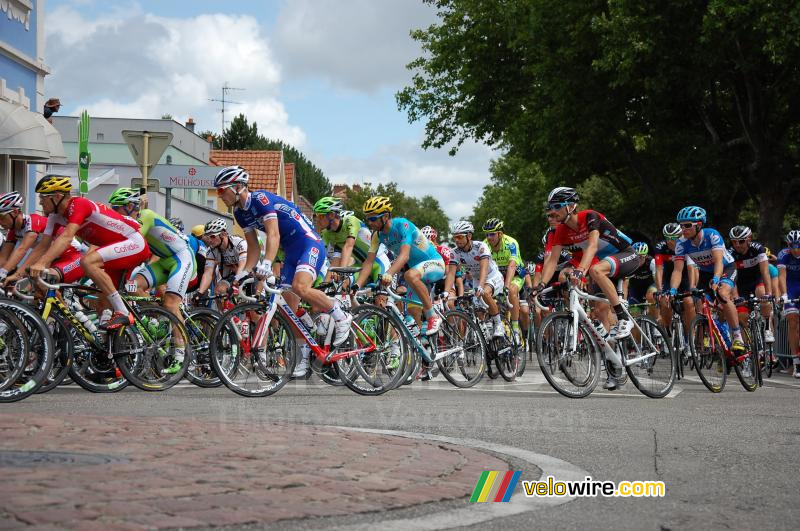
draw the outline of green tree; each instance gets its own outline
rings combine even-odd
[[[369,182],[359,187],[353,187],[348,190],[345,205],[348,209],[354,211],[356,215],[363,219],[363,204],[371,197],[379,195],[389,197],[393,206],[392,215],[396,217],[404,217],[410,220],[419,228],[428,225],[436,229],[442,240],[448,236],[448,218],[437,199],[430,195],[426,195],[421,198],[417,198],[407,195],[401,191],[396,183],[391,182],[386,184],[380,184],[375,187]]]
[[[257,125],[255,122],[250,126],[244,114],[238,114],[231,122],[229,128],[225,130],[222,136],[223,144],[224,148],[230,150],[253,150],[259,139]]]
[[[411,35],[422,44],[424,55],[408,65],[414,72],[412,84],[397,94],[398,105],[413,120],[426,121],[425,147],[445,147],[471,139],[504,146],[510,155],[540,166],[548,186],[560,184],[577,185],[593,177],[609,184],[606,193],[621,193],[624,207],[617,223],[633,225],[654,233],[686,203],[706,206],[712,222],[723,230],[735,222],[738,212],[749,199],[758,204],[758,232],[775,244],[792,195],[800,186],[800,178],[795,177],[800,161],[800,104],[794,94],[800,81],[800,3],[762,0],[676,0],[668,3],[625,0],[425,0],[437,8],[440,21]]]

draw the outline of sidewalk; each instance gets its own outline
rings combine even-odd
[[[97,529],[135,529],[264,523],[322,515],[340,515],[402,507],[469,496],[483,470],[508,470],[506,462],[472,449],[402,438],[303,425],[267,424],[250,425],[227,422],[138,417],[59,416],[0,413],[0,475],[0,529],[21,527]]]

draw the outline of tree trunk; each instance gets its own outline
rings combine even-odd
[[[759,216],[759,220],[757,233],[758,239],[761,243],[770,247],[775,255],[782,248],[784,235],[783,232],[783,220],[787,209],[789,192],[785,186],[781,186],[778,180],[773,180],[773,184],[762,188],[760,195]],[[765,179],[765,183],[770,181]]]

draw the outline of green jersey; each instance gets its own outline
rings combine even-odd
[[[165,258],[174,256],[184,252],[192,253],[189,244],[188,238],[171,225],[168,220],[150,209],[145,209],[140,211],[138,221],[141,225],[139,231],[145,238],[152,253],[161,258]]]
[[[350,215],[342,219],[338,230],[323,230],[321,235],[324,243],[329,250],[330,259],[341,257],[341,252],[348,238],[352,237],[355,241],[352,254],[356,265],[360,265],[366,258],[370,248],[371,238],[371,231],[354,215]]]
[[[515,268],[519,269],[524,264],[518,242],[513,238],[504,234],[497,250],[493,249],[488,239],[484,241],[490,249],[492,258],[496,263],[501,273],[505,276],[510,262],[513,259],[515,263]]]

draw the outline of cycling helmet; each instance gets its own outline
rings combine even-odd
[[[556,187],[549,193],[547,201],[548,206],[561,203],[577,203],[579,200],[579,196],[576,190],[570,187]]]
[[[639,255],[646,256],[649,252],[649,248],[646,242],[635,242],[632,246],[634,251]]]
[[[235,166],[229,166],[222,169],[218,172],[214,180],[214,187],[218,188],[230,186],[236,184],[236,183],[247,184],[249,180],[249,175],[243,167],[237,165]]]
[[[542,245],[546,247],[548,240],[551,233],[555,232],[555,229],[551,228],[550,228],[548,229],[547,229],[542,238]]]
[[[750,228],[746,226],[742,225],[737,225],[730,229],[729,236],[731,240],[743,240],[751,236],[752,232]]]
[[[205,231],[205,225],[200,224],[192,227],[191,232],[191,234],[198,238],[202,237],[204,235]]]
[[[474,234],[474,227],[472,223],[466,220],[461,220],[453,225],[452,231],[451,231],[453,235],[464,234]]]
[[[343,206],[342,201],[335,197],[321,197],[313,206],[313,212],[316,214],[326,214],[331,212],[338,213],[342,212]]]
[[[342,210],[339,214],[339,215],[342,219],[346,218],[355,214],[354,211],[346,210]]]
[[[363,211],[365,215],[375,215],[390,212],[392,213],[393,207],[389,198],[384,196],[374,196],[366,201],[363,206]]]
[[[24,201],[23,197],[17,191],[12,191],[0,195],[0,213],[5,214],[22,208]]]
[[[109,198],[108,203],[114,206],[124,206],[130,204],[134,204],[138,205],[141,199],[140,192],[132,188],[122,187],[111,194]]]
[[[706,210],[698,206],[687,206],[680,210],[676,219],[677,222],[702,222],[704,225],[706,221]]]
[[[786,239],[787,243],[792,244],[800,244],[800,230],[792,230],[787,234]]]
[[[679,223],[671,222],[664,225],[663,230],[663,236],[667,238],[677,238],[681,236],[681,229]]]
[[[217,234],[223,232],[227,230],[227,223],[225,219],[221,218],[217,218],[207,223],[204,228],[204,234],[209,235]]]
[[[429,226],[424,226],[421,230],[422,234],[431,241],[434,242],[437,240],[438,235],[436,231],[436,230]]]
[[[503,223],[500,219],[496,218],[490,218],[484,223],[482,228],[484,232],[495,232],[502,231],[504,227]]]
[[[183,222],[180,218],[174,217],[168,219],[168,221],[180,232],[184,232],[185,227]]]
[[[40,179],[35,188],[35,193],[46,194],[56,193],[58,192],[69,193],[72,187],[70,178],[62,175],[46,175]]]

